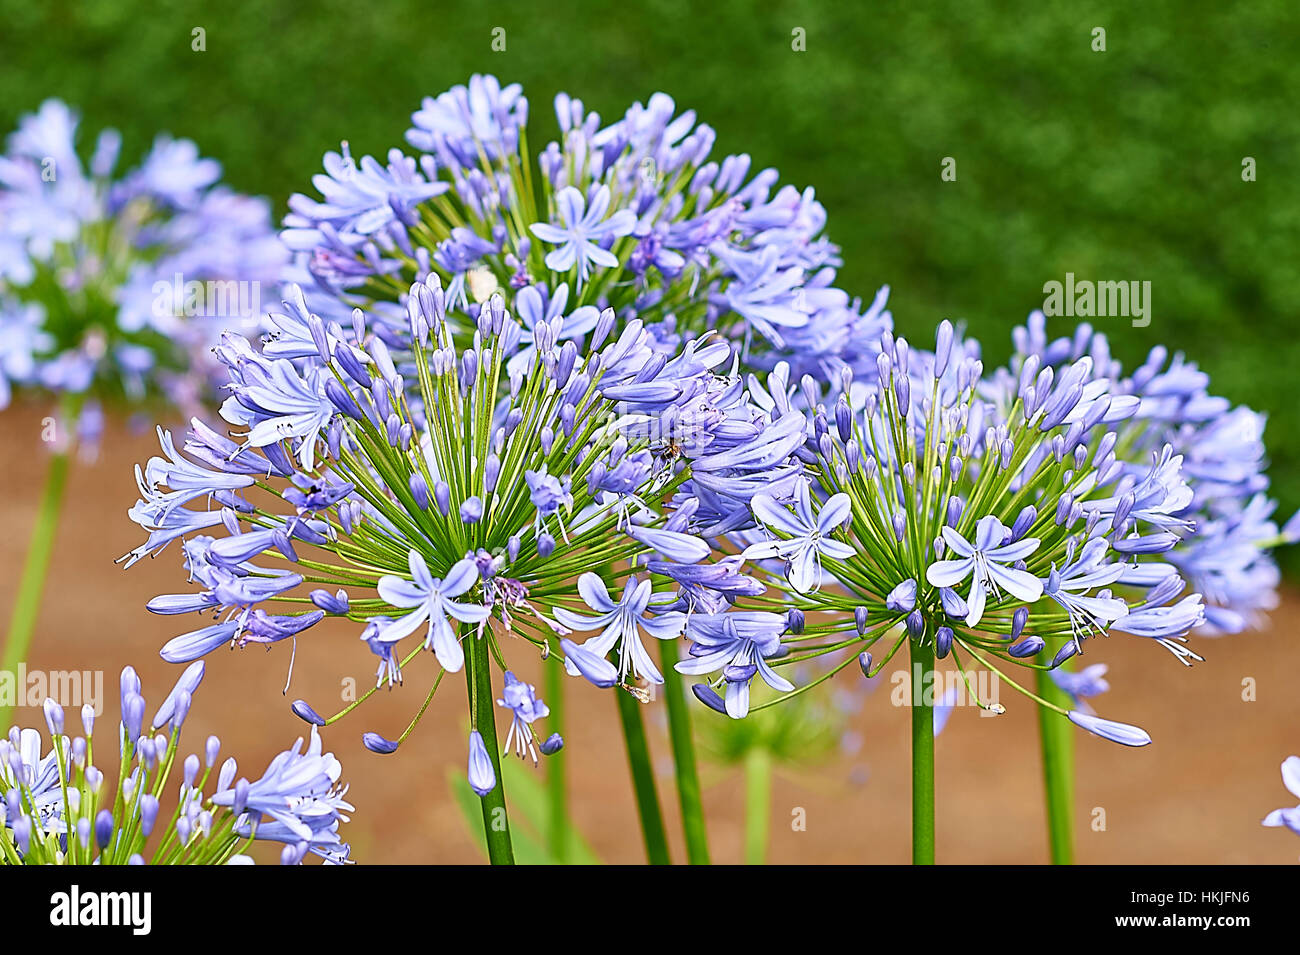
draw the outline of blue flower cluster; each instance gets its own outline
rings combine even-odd
[[[44,753],[39,730],[12,728],[0,743],[0,861],[6,864],[251,864],[247,851],[254,839],[283,843],[281,863],[298,865],[310,851],[329,863],[347,862],[349,850],[337,831],[353,807],[345,801],[346,787],[340,785],[341,766],[331,753],[325,753],[315,727],[305,751],[302,738],[275,758],[261,777],[252,782],[239,776],[234,757],[216,767],[222,745],[216,736],[208,737],[201,755],[193,753],[181,760],[182,778],[175,813],[160,818],[160,797],[179,756],[180,734],[205,671],[202,661],[188,667],[149,721],[138,675],[130,665],[120,673],[119,765],[116,788],[105,788],[105,775],[94,763],[95,706],[86,703],[80,712],[84,735],[65,736],[65,713],[52,698],[43,705],[52,748]],[[204,794],[215,768],[215,790]]]
[[[565,314],[567,339],[587,334],[601,309],[613,308],[618,328],[639,319],[657,350],[667,354],[711,330],[737,343],[751,367],[769,367],[779,356],[822,381],[832,381],[846,362],[861,376],[870,370],[872,344],[889,322],[884,288],[867,308],[834,285],[839,252],[822,234],[827,214],[812,192],[781,184],[776,169],[755,170],[748,154],[714,157],[715,132],[660,92],[606,126],[578,100],[561,93],[553,102],[562,137],[533,158],[528,152],[528,103],[520,87],[477,75],[466,85],[425,100],[405,135],[417,158],[392,148],[383,162],[368,156],[357,162],[347,149],[325,155],[324,172],[312,180],[321,197],[293,196],[283,237],[296,254],[292,275],[313,311],[344,324],[353,305],[370,310],[373,330],[398,354],[411,351],[404,306],[409,285],[436,275],[445,291],[449,319],[457,333],[471,332],[476,311],[498,290],[514,299],[513,371],[528,363],[537,324]]]
[[[15,387],[66,394],[93,430],[99,400],[136,403],[159,396],[184,409],[197,409],[211,393],[209,350],[223,327],[258,328],[261,285],[274,289],[287,258],[271,227],[269,204],[219,186],[220,164],[200,157],[194,143],[160,135],[139,166],[118,179],[113,176],[122,139],[114,129],[103,130],[86,165],[76,150],[77,116],[63,103],[51,99],[21,121],[0,161],[0,408],[8,404]]]
[[[163,453],[138,472],[141,497],[130,514],[149,534],[129,563],[179,540],[194,592],[156,597],[152,612],[215,614],[216,621],[176,636],[162,655],[186,663],[221,647],[294,641],[327,617],[345,618],[377,664],[375,688],[401,685],[406,664],[427,649],[438,663],[430,698],[447,674],[464,673],[470,699],[469,782],[489,794],[499,780],[491,668],[504,672],[500,705],[513,715],[507,746],[536,759],[533,726],[549,709],[504,661],[521,642],[599,687],[619,687],[644,700],[665,675],[650,648],[684,636],[698,699],[735,719],[821,684],[854,662],[873,676],[905,646],[924,659],[972,660],[1086,730],[1131,746],[1150,742],[1143,730],[1097,717],[1082,700],[1106,688],[1096,669],[1057,680],[1076,704],[1061,707],[1007,677],[1012,665],[1054,672],[1096,639],[1117,632],[1151,640],[1190,664],[1189,632],[1239,629],[1269,604],[1276,576],[1267,549],[1295,536],[1270,524],[1257,415],[1208,395],[1204,374],[1162,352],[1125,378],[1097,334],[1048,342],[1040,314],[1017,334],[1013,360],[987,373],[977,344],[943,321],[930,351],[893,336],[883,290],[867,309],[834,287],[835,250],[822,236],[823,208],[740,155],[712,160],[713,133],[661,93],[608,126],[563,94],[555,102],[563,137],[531,158],[521,89],[478,77],[422,105],[407,136],[419,157],[392,150],[386,162],[331,153],[315,183],[321,199],[294,196],[283,239],[295,253],[283,299],[259,344],[228,334],[214,351],[226,374],[225,430],[196,419],[180,448],[162,431]],[[428,701],[400,735],[364,734],[373,752],[393,753],[420,720]],[[298,700],[299,716],[321,726],[356,708],[327,717]]]

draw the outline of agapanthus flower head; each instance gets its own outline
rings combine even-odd
[[[62,707],[51,699],[43,706],[51,743],[48,753],[38,729],[12,727],[0,744],[0,818],[0,860],[9,864],[220,864],[252,862],[246,851],[256,839],[284,843],[281,861],[298,864],[310,851],[329,863],[347,862],[349,849],[338,833],[353,807],[345,801],[339,761],[325,752],[315,725],[305,753],[302,739],[275,758],[258,780],[239,779],[236,761],[229,757],[218,767],[221,743],[211,735],[200,752],[181,757],[180,739],[193,699],[204,677],[204,663],[196,662],[187,667],[150,722],[145,720],[146,706],[137,674],[129,665],[121,672],[120,722],[117,727],[119,775],[112,789],[94,762],[95,709],[87,703],[81,710],[82,735],[71,735]],[[160,816],[160,796],[177,764],[181,767],[178,803],[171,820]]]
[[[748,407],[734,380],[715,374],[732,350],[712,337],[687,343],[674,356],[658,352],[639,319],[583,350],[571,338],[556,352],[569,317],[560,313],[535,327],[536,345],[527,370],[509,373],[519,325],[499,295],[484,305],[469,339],[457,338],[433,277],[409,288],[410,363],[399,366],[372,318],[359,311],[350,318],[351,334],[308,313],[307,348],[274,336],[260,349],[232,336],[216,352],[228,369],[227,436],[196,421],[182,447],[161,431],[164,454],[144,467],[134,518],[150,533],[131,561],[181,539],[192,592],[159,596],[148,605],[155,614],[215,613],[217,620],[172,639],[162,653],[172,661],[196,660],[220,646],[296,642],[327,615],[351,620],[368,652],[380,657],[376,686],[410,683],[410,660],[430,650],[442,676],[462,672],[474,688],[471,723],[487,747],[495,746],[490,692],[477,689],[489,665],[528,644],[544,658],[560,654],[570,673],[647,698],[646,684],[663,680],[641,637],[678,638],[699,588],[727,597],[754,590],[757,582],[736,572],[734,559],[713,564],[700,524],[717,519],[701,502],[709,482],[742,484],[729,492],[740,509],[767,469],[790,455],[800,431]],[[546,710],[508,671],[502,704],[515,714],[509,739],[531,752],[533,724]],[[367,734],[369,749],[392,753],[419,719],[401,734]],[[301,701],[294,710],[314,726],[334,721]]]
[[[1007,400],[1014,374],[1050,375],[1086,357],[1092,365],[1086,388],[1105,378],[1108,390],[1136,407],[1133,413],[1115,424],[1113,452],[1126,473],[1107,509],[1122,506],[1125,514],[1142,513],[1157,531],[1176,532],[1178,540],[1164,555],[1169,573],[1179,573],[1204,600],[1204,618],[1196,628],[1201,636],[1235,633],[1261,624],[1264,612],[1276,606],[1279,575],[1271,549],[1295,541],[1272,520],[1277,503],[1268,497],[1263,415],[1211,393],[1209,376],[1180,355],[1171,356],[1163,346],[1153,348],[1144,362],[1127,374],[1112,356],[1106,336],[1085,323],[1070,337],[1048,339],[1044,314],[1035,311],[1013,335],[1017,355],[998,384]],[[1175,471],[1182,487],[1172,496],[1160,484]]]
[[[849,343],[875,340],[891,322],[881,293],[868,309],[834,286],[839,252],[822,234],[827,215],[811,191],[780,185],[776,169],[756,170],[749,155],[714,157],[714,131],[661,92],[607,125],[578,100],[560,93],[554,104],[562,135],[536,155],[528,153],[528,103],[520,87],[477,75],[466,85],[425,100],[406,136],[418,158],[390,149],[386,165],[368,156],[356,162],[346,149],[325,155],[325,173],[312,180],[323,199],[292,196],[282,238],[296,256],[290,274],[314,312],[343,324],[353,305],[372,311],[374,332],[387,342],[399,367],[410,360],[413,330],[406,321],[411,284],[438,278],[438,303],[462,344],[495,293],[520,320],[510,373],[526,369],[540,327],[565,314],[564,331],[545,342],[553,355],[570,339],[588,347],[600,313],[607,308],[617,331],[638,320],[656,349],[666,354],[711,330],[741,344],[747,357],[764,368],[780,355],[826,382],[846,363],[867,375],[873,351]]]
[[[734,634],[724,646],[690,620],[693,659],[677,665],[683,673],[716,674],[712,687],[727,686],[727,712],[738,717],[748,709],[748,678],[759,673],[771,687],[789,691],[767,675],[804,660],[827,658],[837,661],[818,683],[872,651],[865,672],[879,672],[905,644],[963,667],[970,660],[1020,688],[1008,675],[1012,665],[1051,668],[1083,650],[1087,641],[1113,631],[1151,637],[1186,662],[1197,656],[1185,646],[1187,632],[1202,622],[1200,595],[1184,594],[1185,584],[1164,558],[1193,527],[1179,515],[1190,499],[1180,456],[1166,444],[1155,449],[1145,472],[1133,473],[1115,455],[1115,428],[1138,412],[1138,402],[1095,373],[1092,359],[1084,355],[1055,373],[1028,362],[1017,376],[1006,370],[986,376],[977,346],[943,322],[931,353],[885,333],[879,344],[874,377],[859,384],[846,368],[837,389],[825,389],[807,375],[799,386],[806,398],[804,444],[794,452],[810,483],[796,482],[793,492],[759,494],[749,502],[755,522],[776,531],[777,540],[754,542],[754,532],[740,532],[745,558],[803,614],[798,633],[778,614],[749,645],[736,641],[755,625],[744,598],[711,619],[714,631]],[[1133,746],[1147,739],[1141,731],[1039,700],[1093,733]],[[767,397],[788,392],[786,369],[778,367]],[[731,647],[753,646],[744,660],[731,660]],[[977,701],[1000,713],[1002,704]],[[781,565],[768,558],[793,555]]]
[[[287,259],[271,228],[269,204],[219,186],[220,164],[200,157],[194,143],[161,135],[138,167],[115,180],[120,136],[112,129],[101,132],[88,163],[79,154],[76,141],[78,118],[64,103],[50,99],[35,113],[23,117],[0,161],[0,408],[8,404],[14,389],[60,393],[93,424],[100,401],[137,403],[158,397],[192,412],[211,392],[213,363],[208,353],[222,328],[257,329],[260,321],[260,288],[272,289]]]

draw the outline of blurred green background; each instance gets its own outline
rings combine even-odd
[[[1098,319],[1118,355],[1131,364],[1157,342],[1185,352],[1212,374],[1216,391],[1269,413],[1268,442],[1284,518],[1300,505],[1300,416],[1294,396],[1300,237],[1300,159],[1295,118],[1300,96],[1300,5],[1293,0],[1239,4],[1194,0],[1062,4],[941,2],[778,3],[587,2],[580,5],[417,2],[222,3],[0,0],[0,124],[5,130],[47,96],[61,96],[84,112],[86,130],[114,124],[125,132],[128,158],[140,154],[158,129],[189,137],[224,164],[232,186],[271,197],[282,214],[289,193],[307,189],[323,152],[347,138],[358,155],[398,145],[418,100],[482,71],[525,84],[537,130],[553,132],[552,96],[566,90],[611,120],[631,102],[663,89],[718,130],[718,152],[749,152],[759,166],[776,165],[787,182],[813,186],[830,213],[829,233],[843,248],[842,286],[865,297],[887,282],[897,327],[921,343],[941,317],[965,319],[992,361],[1007,356],[1010,328],[1043,301],[1042,285],[1072,272],[1079,278],[1152,282],[1152,322],[1140,330],[1122,318]],[[940,181],[942,158],[956,159],[957,181]],[[1256,182],[1242,181],[1242,158],[1256,160]],[[206,52],[191,50],[193,28],[205,30]],[[495,27],[505,28],[506,51],[490,48]],[[791,50],[794,29],[804,30],[806,52]],[[1105,29],[1105,53],[1092,50],[1096,27]],[[1058,317],[1048,329],[1064,334],[1075,320]]]

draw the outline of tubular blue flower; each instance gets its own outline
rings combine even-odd
[[[782,557],[790,563],[790,583],[798,592],[807,593],[820,584],[822,556],[844,560],[856,554],[854,548],[833,538],[832,533],[849,517],[851,506],[848,495],[840,494],[831,497],[814,515],[807,481],[797,482],[793,514],[780,506],[767,494],[756,494],[751,501],[751,507],[757,519],[770,529],[789,536],[750,545],[741,555],[748,560]]]
[[[734,719],[744,718],[749,713],[750,685],[756,674],[772,689],[782,692],[794,691],[794,685],[774,671],[766,659],[783,653],[779,637],[787,625],[783,615],[763,612],[727,612],[718,614],[693,614],[686,621],[686,634],[691,643],[690,658],[676,664],[675,669],[686,675],[721,674],[717,686],[726,685],[725,712]]]
[[[507,670],[504,675],[503,698],[497,699],[497,705],[512,711],[512,721],[504,745],[504,752],[509,753],[513,742],[520,759],[529,754],[536,765],[538,758],[531,724],[537,719],[547,716],[550,709],[537,697],[535,687],[519,680],[512,672]]]
[[[1105,719],[1079,711],[1070,711],[1067,715],[1070,721],[1096,735],[1114,742],[1133,747],[1145,746],[1153,741],[1145,731],[1138,727]]]
[[[412,612],[394,620],[376,634],[377,641],[391,644],[408,636],[427,621],[427,645],[436,655],[440,664],[450,672],[458,672],[464,664],[464,655],[458,638],[447,617],[466,623],[478,624],[486,620],[490,612],[485,606],[453,601],[478,583],[478,572],[475,563],[469,557],[454,565],[443,580],[432,578],[423,556],[412,548],[408,554],[411,580],[389,575],[381,578],[377,588],[381,597],[397,608],[413,608]]]
[[[569,629],[582,631],[601,630],[597,636],[589,638],[579,646],[602,659],[617,648],[619,681],[642,678],[652,683],[663,684],[663,677],[642,643],[641,630],[659,640],[674,639],[682,633],[686,618],[683,613],[672,611],[649,617],[643,616],[652,604],[664,604],[673,598],[670,594],[653,595],[650,581],[629,577],[619,601],[612,600],[604,582],[598,574],[586,573],[578,579],[578,592],[585,604],[597,612],[595,616],[580,615],[562,607],[555,608],[556,621]],[[579,672],[575,663],[568,672]]]
[[[300,737],[292,748],[277,755],[260,778],[243,788],[238,786],[219,789],[210,799],[215,806],[233,807],[239,801],[240,817],[234,829],[243,835],[289,843],[307,842],[311,851],[329,861],[338,862],[346,858],[347,851],[338,834],[339,823],[349,821],[345,814],[355,808],[344,799],[348,787],[339,785],[341,765],[332,753],[325,753],[317,727],[312,726],[310,744],[302,751],[304,740]],[[257,821],[259,813],[271,822]]]
[[[1088,591],[1115,583],[1124,573],[1125,567],[1122,563],[1104,564],[1109,545],[1104,538],[1096,537],[1086,542],[1078,559],[1073,561],[1074,541],[1067,545],[1066,565],[1059,572],[1054,563],[1043,592],[1068,612],[1076,649],[1085,638],[1106,633],[1109,625],[1129,612],[1125,601],[1112,597],[1105,589],[1095,596],[1088,596]]]
[[[976,626],[983,615],[989,589],[999,601],[1003,589],[1020,601],[1036,601],[1043,593],[1043,583],[1031,574],[1003,565],[1025,559],[1038,548],[1040,541],[1035,538],[1024,538],[1012,544],[1002,544],[1010,532],[995,515],[988,515],[979,520],[973,545],[948,525],[940,528],[945,544],[960,558],[936,561],[927,566],[926,577],[929,583],[937,587],[953,587],[968,577],[974,577],[966,601],[969,609],[966,619],[967,626]]]

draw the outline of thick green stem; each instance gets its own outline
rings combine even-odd
[[[710,865],[706,826],[701,799],[701,791],[692,731],[689,705],[684,693],[684,681],[673,665],[680,659],[676,641],[660,642],[665,695],[667,699],[668,721],[675,766],[675,774],[689,864]]]
[[[648,861],[653,865],[670,865],[665,827],[655,786],[649,751],[640,704],[629,692],[616,688],[614,692],[622,725]]]
[[[495,715],[487,637],[479,638],[475,633],[476,628],[463,628],[466,655],[465,660],[465,673],[473,725],[481,735],[493,766],[496,784],[487,795],[480,797],[488,855],[491,864],[515,864],[505,801],[498,740],[495,723]]]
[[[550,855],[556,863],[567,864],[569,855],[568,822],[566,780],[566,753],[562,750],[546,758],[549,804],[548,830],[546,836]],[[548,733],[558,733],[563,735],[565,670],[557,661],[552,660],[545,665],[545,701],[549,708],[547,723]]]
[[[764,865],[767,853],[771,810],[772,771],[771,756],[761,744],[747,751],[744,762],[745,786],[746,801],[745,806],[745,864],[750,865]]]
[[[934,865],[935,858],[933,689],[928,676],[934,669],[934,646],[912,639],[910,644],[913,680],[911,705],[912,719],[912,808],[913,864]],[[931,695],[930,700],[925,699],[928,691]]]
[[[1073,781],[1073,725],[1058,713],[1040,705],[1038,711],[1051,857],[1052,864],[1068,865],[1073,863],[1074,788]],[[1058,687],[1048,671],[1039,670],[1037,674],[1036,691],[1043,699],[1068,709],[1072,708],[1074,702]]]
[[[49,470],[39,506],[10,620],[0,671],[16,674],[19,665],[26,661],[31,645],[51,558],[69,470],[71,451],[63,450],[52,455]],[[0,734],[8,728],[11,715],[11,707],[3,705],[0,709]]]

